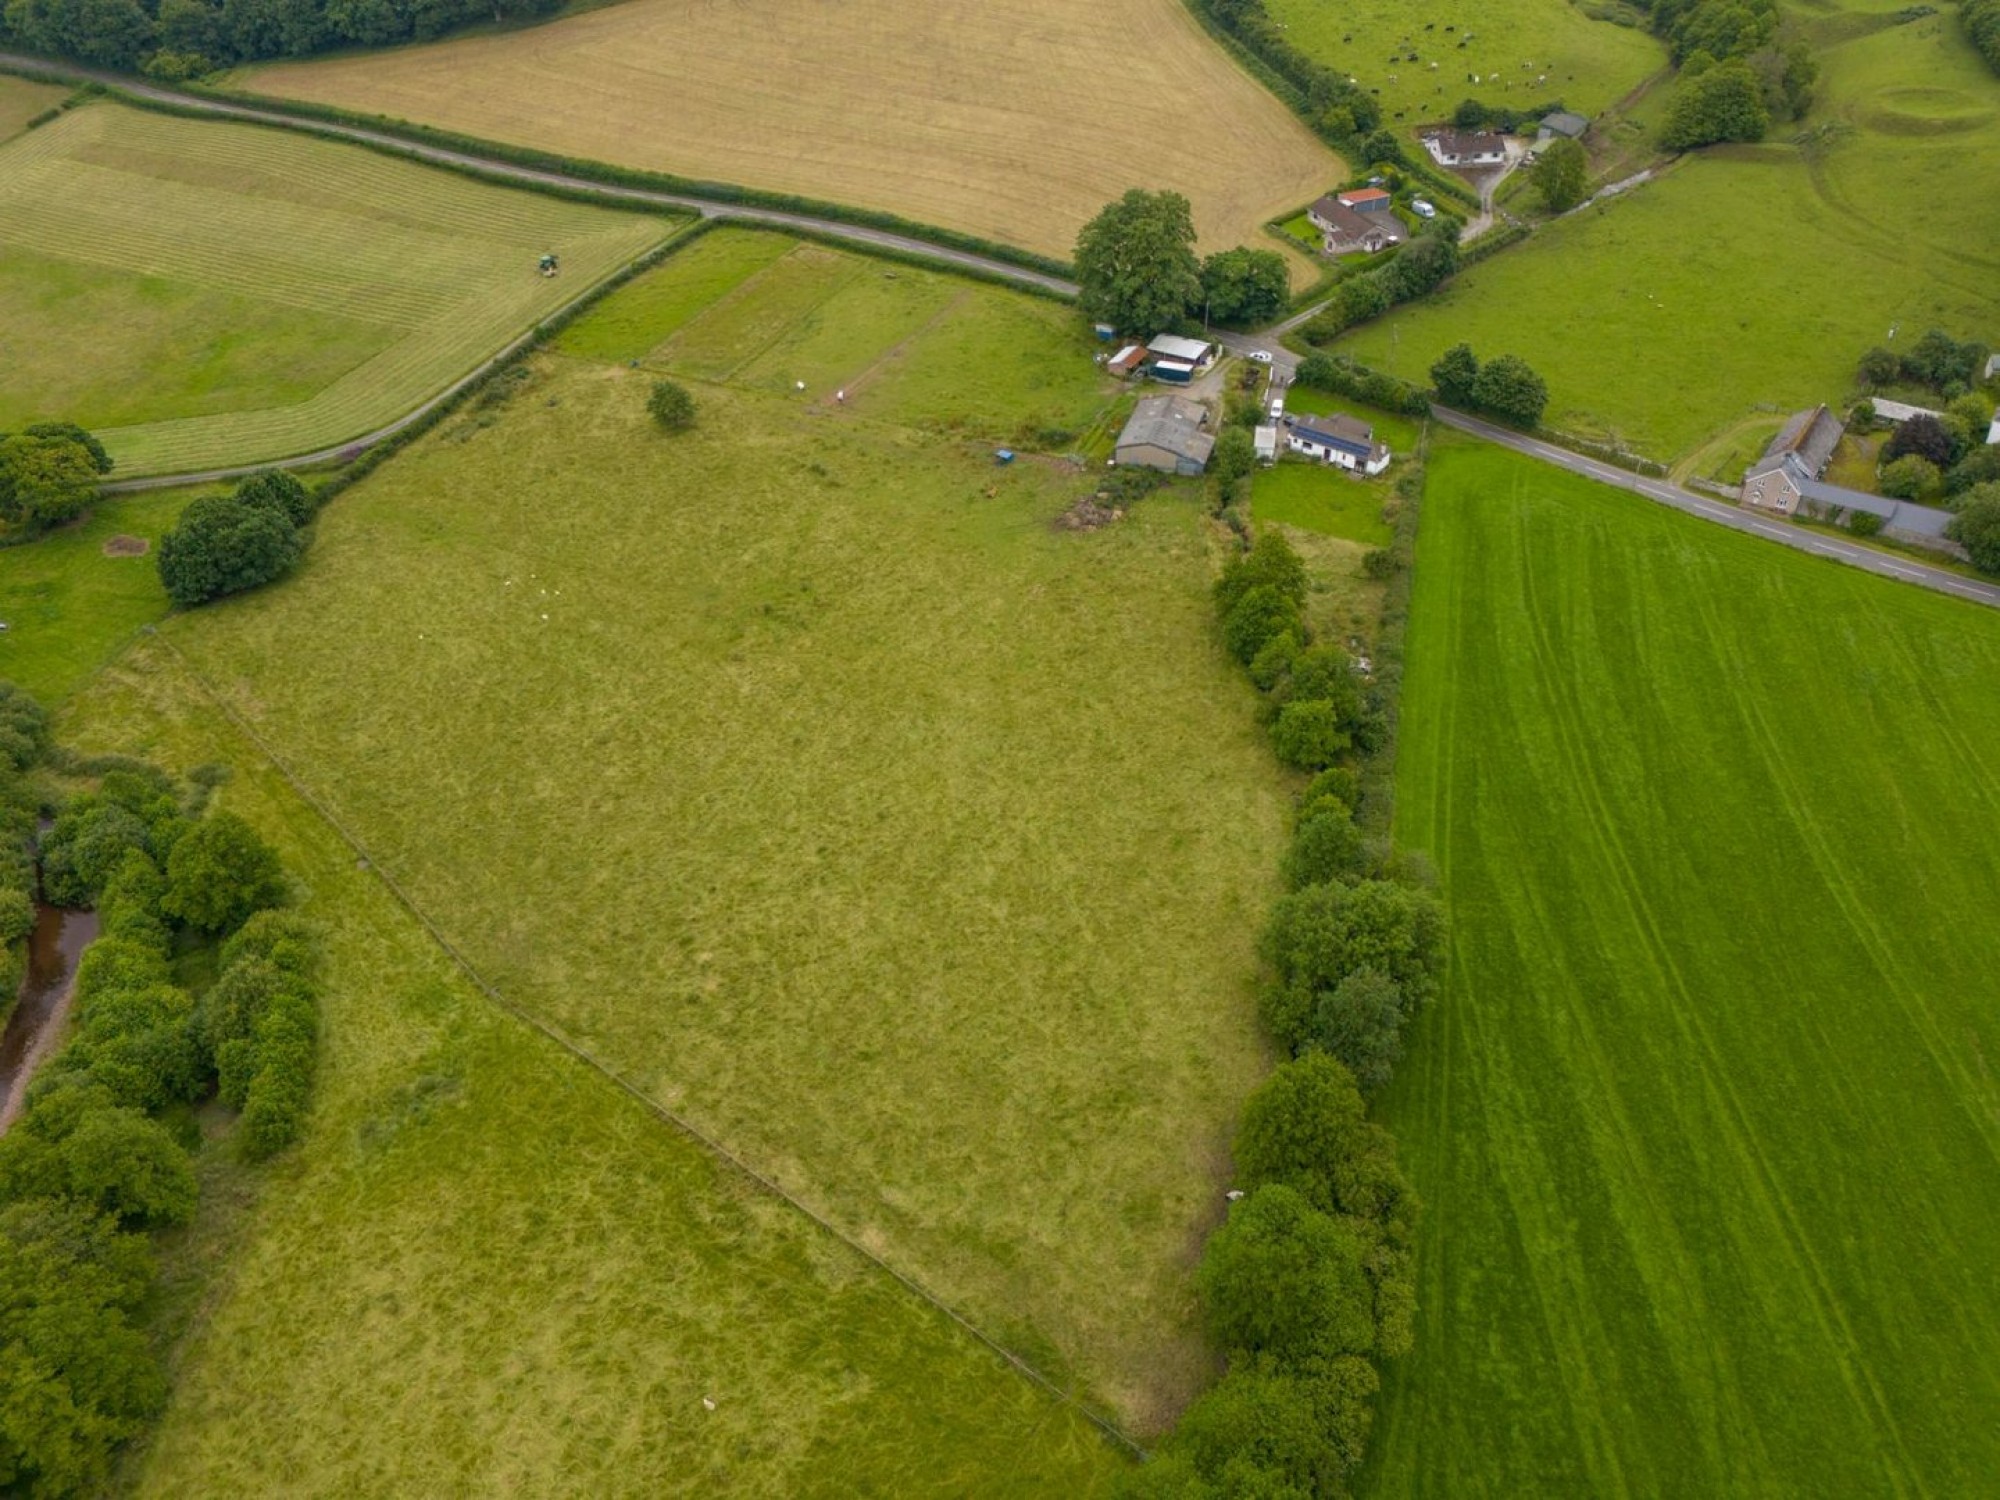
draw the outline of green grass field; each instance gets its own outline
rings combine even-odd
[[[231,1258],[177,1291],[187,1331],[173,1353],[174,1397],[153,1439],[128,1455],[119,1491],[143,1495],[358,1494],[1101,1495],[1123,1460],[1089,1425],[837,1241],[726,1170],[615,1087],[482,999],[330,828],[211,706],[168,649],[149,641],[93,684],[62,721],[67,743],[141,753],[180,769],[219,761],[235,770],[220,799],[280,844],[306,911],[329,933],[325,1036],[311,1129],[250,1204],[209,1204]]]
[[[1499,8],[1456,0],[1443,6],[1414,8],[1397,0],[1361,0],[1337,5],[1328,0],[1267,0],[1271,16],[1288,29],[1291,44],[1343,71],[1379,97],[1387,123],[1408,127],[1448,117],[1461,100],[1472,96],[1494,106],[1524,108],[1556,99],[1585,116],[1607,108],[1668,62],[1663,47],[1642,29],[1593,20],[1569,0],[1510,0]]]
[[[22,132],[29,120],[60,104],[75,91],[67,86],[39,83],[8,75],[0,75],[0,143]]]
[[[33,543],[0,550],[0,618],[8,627],[0,636],[0,681],[13,681],[50,706],[69,696],[109,661],[141,627],[162,617],[169,609],[152,549],[198,490],[186,489],[101,502],[87,520],[60,530]],[[106,554],[112,538],[144,540],[144,554]]]
[[[1252,481],[1252,513],[1255,520],[1271,522],[1373,546],[1385,545],[1391,539],[1391,529],[1381,516],[1389,475],[1375,482],[1354,478],[1325,465],[1303,460],[1288,460],[1268,469],[1257,470]]]
[[[1614,438],[1663,461],[1691,452],[1755,411],[1779,412],[1841,398],[1852,389],[1858,355],[1896,330],[1903,341],[1938,325],[1963,338],[1989,338],[2000,323],[2000,241],[1993,233],[1993,186],[2000,181],[2000,87],[1946,13],[1899,26],[1888,16],[1842,11],[1813,21],[1822,75],[1807,148],[1792,144],[1801,127],[1779,127],[1763,146],[1719,149],[1686,159],[1660,180],[1564,221],[1457,278],[1442,294],[1359,329],[1340,345],[1364,361],[1417,378],[1446,346],[1466,339],[1485,357],[1511,351],[1526,357],[1550,382],[1549,425]]]
[[[167,620],[161,628],[495,983],[1126,1424],[1154,1431],[1213,1373],[1188,1283],[1196,1245],[1222,1208],[1226,1146],[1241,1098],[1266,1065],[1253,1017],[1254,934],[1274,882],[1287,798],[1241,680],[1212,637],[1210,532],[1194,487],[1165,490],[1109,530],[1074,535],[1051,523],[1094,484],[1089,471],[1029,452],[1002,469],[983,433],[1087,421],[1114,396],[1068,310],[997,289],[747,234],[715,233],[573,326],[562,347],[623,357],[539,356],[505,406],[466,410],[336,501],[300,574],[280,587]],[[481,1278],[534,1349],[560,1339],[531,1331],[545,1273],[509,1280],[487,1258],[455,1270],[458,1240],[419,1255],[439,1293],[402,1292],[384,1316],[384,1350],[478,1307]],[[297,1211],[334,1240],[286,1239],[300,1282],[400,1287],[371,1261],[391,1232],[340,1228],[350,1199],[331,1187]],[[314,1407],[339,1358],[282,1376],[296,1345],[275,1321],[238,1354],[213,1344],[217,1393],[275,1380],[259,1411]],[[251,1464],[256,1440],[218,1394],[161,1446]],[[664,439],[642,413],[653,368],[689,380],[702,413],[692,433]],[[508,1360],[481,1375],[440,1358],[412,1379],[469,1382],[450,1403],[469,1422],[512,1396]],[[338,1412],[314,1414],[290,1453],[328,1446],[310,1487],[354,1474]],[[726,344],[716,328],[758,329],[768,342],[722,382],[695,378]],[[774,1372],[748,1418],[793,1435],[789,1388]],[[780,388],[782,349],[816,373],[806,393]],[[411,1463],[396,1433],[352,1443]],[[834,1402],[817,1365],[798,1403]],[[731,285],[698,313],[684,286]],[[352,1152],[355,1125],[338,1122],[326,1151]],[[659,1316],[710,1325],[698,1302]],[[450,1140],[424,1166],[448,1176]]]
[[[1454,922],[1448,988],[1419,1027],[1385,1109],[1426,1207],[1417,1352],[1393,1376],[1367,1492],[1376,1495],[1968,1495],[1987,1492],[2000,1465],[2000,1302],[1990,1268],[2000,1259],[2000,1017],[1993,1008],[2000,846],[1982,835],[2000,813],[2000,615],[1765,545],[1511,455],[1457,441],[1433,449],[1412,612],[1399,770],[1398,840],[1435,857]]]
[[[412,409],[583,290],[671,232],[671,220],[610,212],[500,188],[304,135],[90,104],[0,147],[0,429],[37,419],[73,419],[102,432],[124,474],[179,473],[303,454],[359,436]],[[563,274],[546,280],[534,268],[544,250],[562,255]]]

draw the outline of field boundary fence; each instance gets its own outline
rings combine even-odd
[[[160,644],[199,692],[331,829],[485,999],[496,1008],[543,1037],[575,1061],[599,1074],[640,1106],[757,1187],[783,1203],[948,1320],[1024,1377],[1092,1424],[1107,1440],[1137,1458],[1147,1453],[1129,1434],[986,1331],[929,1287],[852,1238],[807,1203],[744,1160],[723,1143],[659,1101],[630,1078],[567,1035],[560,1027],[507,997],[490,982],[317,793],[300,778],[262,735],[227,702],[171,640],[148,627],[144,633]]]

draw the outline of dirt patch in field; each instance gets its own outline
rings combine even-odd
[[[147,539],[123,534],[118,534],[107,539],[102,545],[103,555],[110,557],[142,557],[150,551],[150,543]]]
[[[1082,497],[1052,523],[1058,531],[1079,532],[1092,532],[1121,520],[1126,516],[1124,509],[1109,504],[1106,496]]]

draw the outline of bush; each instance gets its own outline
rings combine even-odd
[[[1196,1275],[1207,1323],[1218,1344],[1232,1352],[1267,1353],[1288,1362],[1342,1354],[1367,1354],[1375,1345],[1373,1293],[1363,1262],[1367,1241],[1352,1224],[1313,1208],[1301,1194],[1281,1183],[1262,1185],[1232,1207],[1225,1223],[1210,1236]]]
[[[190,607],[273,581],[294,566],[305,550],[301,534],[285,513],[272,505],[248,502],[234,495],[202,497],[191,503],[161,541],[158,562],[160,578],[170,598],[178,605]]]
[[[1928,414],[1918,414],[1900,423],[1883,444],[1880,453],[1881,463],[1886,466],[1905,456],[1914,455],[1926,459],[1939,470],[1950,467],[1960,455],[1958,437],[1937,418]]]
[[[676,432],[685,430],[693,425],[696,413],[695,403],[691,394],[685,387],[671,380],[657,379],[652,384],[646,407],[653,420],[663,431]]]
[[[1379,1382],[1365,1360],[1351,1358],[1315,1362],[1315,1368],[1340,1369],[1348,1380],[1312,1380],[1273,1360],[1243,1360],[1189,1408],[1166,1448],[1165,1457],[1147,1466],[1185,1465],[1185,1479],[1169,1469],[1153,1482],[1169,1481],[1169,1487],[1140,1490],[1147,1496],[1212,1496],[1216,1500],[1283,1500],[1287,1497],[1336,1496],[1346,1493],[1342,1474],[1357,1461],[1371,1420],[1369,1403]]]
[[[1333,991],[1322,995],[1308,1022],[1306,1048],[1321,1050],[1346,1065],[1362,1092],[1371,1094],[1387,1083],[1402,1055],[1402,1031],[1405,1018],[1402,991],[1392,979],[1366,966],[1348,975]]]
[[[1942,477],[1938,466],[1929,459],[1914,453],[1908,453],[1883,466],[1878,477],[1879,490],[1885,496],[1914,501],[1933,495],[1940,490]]]
[[[1473,385],[1473,405],[1478,409],[1516,427],[1531,429],[1539,424],[1548,399],[1547,385],[1528,364],[1517,356],[1502,355],[1481,367]]]
[[[1287,635],[1297,637],[1302,624],[1297,604],[1270,584],[1257,584],[1241,595],[1223,622],[1224,643],[1231,655],[1247,667],[1274,640]]]
[[[1358,806],[1360,797],[1360,775],[1353,769],[1342,765],[1326,769],[1314,777],[1299,798],[1298,818],[1302,821],[1325,803],[1337,803],[1343,811],[1350,811]]]
[[[1876,513],[1856,510],[1849,513],[1847,520],[1847,527],[1853,534],[1863,537],[1873,537],[1880,533],[1884,525],[1884,518]]]
[[[1266,586],[1295,606],[1302,605],[1307,595],[1308,583],[1304,561],[1275,528],[1265,528],[1257,537],[1249,551],[1231,560],[1213,588],[1218,613],[1226,619],[1246,592],[1257,586]]]
[[[1271,730],[1274,753],[1283,765],[1302,770],[1317,770],[1330,765],[1351,747],[1353,737],[1344,725],[1338,708],[1332,701],[1322,698],[1305,698],[1287,702],[1280,710]]]
[[[316,509],[312,495],[300,481],[285,471],[270,469],[247,477],[236,486],[235,497],[243,504],[267,508],[281,515],[295,528],[303,528],[313,521]]]
[[[0,948],[25,940],[34,930],[37,920],[37,909],[33,898],[25,891],[12,887],[0,887]]]
[[[1245,427],[1232,425],[1224,428],[1215,441],[1209,464],[1209,472],[1219,485],[1225,487],[1250,472],[1255,464],[1254,437]]]
[[[318,974],[321,961],[318,930],[311,921],[294,912],[269,908],[250,917],[222,946],[219,960],[224,971],[251,958],[262,958],[284,973],[309,980]]]
[[[1279,900],[1263,938],[1263,953],[1275,971],[1275,981],[1266,986],[1261,1007],[1274,1039],[1290,1054],[1307,1047],[1320,1006],[1352,973],[1369,968],[1392,980],[1402,992],[1406,1012],[1413,1015],[1434,991],[1436,966],[1444,948],[1443,910],[1429,893],[1386,881],[1368,880],[1350,884],[1311,885]]]
[[[2000,73],[2000,0],[1963,0],[1960,9],[1961,23],[1974,47],[1996,73]]]
[[[1364,836],[1347,809],[1332,799],[1322,799],[1318,807],[1298,824],[1281,869],[1289,890],[1360,875],[1368,862]]]
[[[1947,528],[1947,536],[1964,547],[1974,566],[1985,573],[2000,573],[2000,483],[1981,484],[1967,493],[1957,514]]]
[[[276,853],[239,817],[224,811],[198,823],[176,843],[166,869],[168,885],[161,904],[166,913],[198,931],[220,935],[239,926],[259,910],[277,905],[284,897],[283,873]]]

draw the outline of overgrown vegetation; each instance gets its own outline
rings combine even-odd
[[[1960,20],[1975,49],[1996,73],[2000,73],[2000,0],[1961,0]]]
[[[277,908],[286,891],[277,856],[240,818],[225,812],[201,816],[207,789],[184,801],[175,782],[150,766],[131,761],[68,799],[39,843],[43,890],[54,904],[95,907],[102,927],[75,971],[68,1039],[32,1078],[23,1112],[0,1140],[0,1482],[31,1496],[64,1496],[98,1490],[117,1446],[142,1431],[164,1402],[166,1378],[137,1319],[155,1289],[150,1233],[187,1225],[197,1210],[190,1108],[213,1094],[241,1115],[232,1139],[243,1158],[261,1161],[295,1141],[309,1104],[317,1038],[318,937],[310,927]],[[218,976],[196,996],[179,977],[202,950],[210,951]],[[42,745],[36,719],[7,696],[20,744]]]
[[[1667,41],[1680,75],[1660,141],[1667,150],[1683,150],[1720,142],[1761,140],[1772,122],[1801,119],[1810,104],[1818,69],[1808,43],[1783,28],[1776,0],[1653,0],[1650,11],[1653,29]]]

